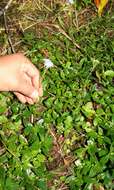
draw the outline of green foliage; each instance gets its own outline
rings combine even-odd
[[[91,0],[74,0],[75,4],[77,9],[81,9],[81,8],[92,4],[94,2]]]
[[[47,50],[50,58],[56,66],[46,71],[43,83],[44,91],[44,96],[39,104],[31,106],[21,104],[13,97],[9,94],[1,94],[0,123],[1,147],[3,151],[0,158],[0,188],[3,190],[42,189],[40,190],[48,189],[47,182],[50,178],[50,173],[46,168],[45,162],[50,154],[49,150],[51,150],[52,144],[52,139],[49,133],[50,127],[54,127],[58,134],[62,134],[66,140],[63,149],[65,155],[69,149],[75,159],[74,166],[70,170],[71,176],[64,176],[62,179],[68,186],[72,190],[92,190],[92,184],[98,186],[101,184],[108,190],[114,189],[113,181],[114,177],[113,167],[114,165],[114,115],[114,97],[113,73],[114,63],[114,38],[109,37],[108,28],[114,31],[114,27],[112,24],[113,18],[106,18],[96,19],[93,23],[77,32],[75,28],[72,28],[70,32],[72,33],[77,43],[79,43],[83,51],[77,50],[73,43],[64,37],[60,33],[54,34],[50,34],[45,30],[43,39],[37,39],[33,33],[33,35],[26,33],[23,42],[29,49],[29,56],[33,62],[40,70],[43,76],[44,73],[43,60],[45,58],[41,50]],[[34,121],[31,123],[31,117],[34,117]],[[42,122],[39,121],[43,118]]]
[[[9,100],[6,95],[1,94],[1,98],[3,101],[1,105],[5,107],[4,111],[4,115],[0,115],[0,123],[1,147],[7,149],[3,153],[0,158],[1,167],[0,172],[0,180],[1,190],[6,190],[4,189],[13,190],[11,189],[18,190],[23,188],[28,189],[33,189],[40,186],[42,190],[44,189],[45,183],[45,177],[46,173],[45,162],[46,156],[51,147],[52,142],[52,138],[51,138],[45,125],[39,123],[40,118],[42,117],[42,112],[41,115],[38,106],[39,105],[33,106],[22,105],[16,101],[14,98]],[[37,121],[32,124],[30,121],[31,116],[34,112],[34,119]],[[44,182],[38,182],[42,175],[42,181],[44,178]],[[8,103],[7,100],[8,99]]]

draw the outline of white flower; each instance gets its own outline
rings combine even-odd
[[[93,185],[92,183],[88,186],[88,190],[94,189],[93,188],[92,189]]]
[[[31,169],[29,167],[26,171],[27,175],[33,177],[35,176]]]
[[[44,122],[44,119],[41,119],[36,123],[41,124]]]
[[[79,159],[75,161],[75,165],[77,166],[81,166],[82,165],[80,159]]]
[[[74,2],[74,0],[68,0],[68,3],[73,4]]]
[[[31,173],[31,169],[28,169],[26,170],[28,177]]]
[[[53,62],[49,59],[43,59],[44,61],[44,65],[46,69],[48,69],[52,67],[54,67],[54,66]]]
[[[90,139],[92,140],[88,140],[87,143],[89,145],[93,145],[94,144],[94,140]]]

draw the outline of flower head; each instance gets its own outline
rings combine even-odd
[[[49,59],[43,59],[44,61],[44,66],[47,70],[48,69],[52,67],[54,67],[54,66],[53,62]]]
[[[44,119],[40,119],[38,122],[38,124],[42,124],[44,121]]]
[[[77,166],[81,166],[82,164],[80,159],[79,159],[75,161],[75,165]]]
[[[69,5],[70,4],[73,4],[74,2],[74,0],[68,0]]]
[[[88,146],[89,145],[93,145],[94,144],[94,140],[92,139],[88,140],[87,141]]]

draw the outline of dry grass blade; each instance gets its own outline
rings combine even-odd
[[[58,29],[59,29],[60,33],[62,34],[68,39],[79,49],[80,49],[80,47],[77,43],[73,41],[71,37],[61,28],[57,25],[53,25]]]
[[[40,0],[41,5],[50,12],[53,12],[51,9],[42,2]]]
[[[13,0],[9,0],[5,7],[5,8],[0,11],[0,16],[4,14],[5,10],[6,12],[7,10],[11,4]]]
[[[11,48],[12,53],[15,53],[15,49],[14,48],[9,34],[9,30],[7,25],[7,21],[5,11],[3,15],[4,17],[4,21],[5,29],[8,39],[9,44]]]
[[[45,25],[55,27],[57,29],[58,29],[61,34],[62,34],[73,43],[76,47],[76,48],[81,49],[81,47],[68,35],[59,25],[53,24],[48,24],[48,23]]]
[[[60,154],[61,154],[61,156],[63,159],[64,161],[64,156],[60,147],[57,141],[56,135],[55,134],[53,130],[52,129],[48,130],[50,131],[50,133],[52,136],[54,140],[55,145],[56,144]]]
[[[67,165],[67,161],[64,157],[62,150],[59,144],[54,131],[52,129],[48,130],[50,131],[50,133],[52,136],[54,140],[55,145],[56,143],[57,149],[58,149],[62,159],[66,167]]]

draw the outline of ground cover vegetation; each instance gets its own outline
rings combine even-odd
[[[58,1],[59,2],[50,1],[34,1],[33,8],[30,1],[26,2],[15,2],[8,11],[8,21],[10,29],[9,34],[16,52],[21,51],[25,53],[41,72],[44,94],[37,104],[33,105],[23,105],[10,93],[1,93],[0,96],[0,190],[81,190],[114,190],[114,28],[113,1],[110,1],[101,17],[97,17],[97,10],[92,1],[84,0],[80,2],[76,0],[74,4]],[[3,22],[1,22],[1,31],[2,37],[0,37],[1,45],[1,54],[11,53],[7,38],[8,37],[3,29]],[[47,59],[51,61],[51,65],[49,69],[44,63]],[[15,17],[15,10],[19,18]],[[18,18],[20,22],[17,28],[17,24]],[[14,12],[10,13],[13,7]]]

